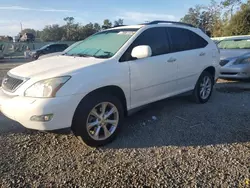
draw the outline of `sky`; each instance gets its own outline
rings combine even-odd
[[[21,22],[23,28],[32,28],[42,30],[45,25],[58,24],[64,24],[63,18],[70,16],[74,17],[76,22],[83,24],[86,24],[92,22],[102,23],[104,19],[110,19],[112,22],[117,19],[120,18],[124,19],[124,24],[132,24],[141,23],[146,21],[159,20],[168,20],[177,21],[186,14],[189,8],[194,6],[197,4],[209,4],[210,0],[143,0],[124,0],[126,1],[112,0],[68,0],[0,0],[0,35],[5,35],[16,36],[21,30]]]

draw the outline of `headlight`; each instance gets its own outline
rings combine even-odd
[[[246,64],[250,63],[250,57],[243,59],[240,64]]]
[[[250,62],[250,57],[244,57],[246,58],[242,58],[236,61],[234,64],[249,64]]]
[[[35,97],[48,98],[55,97],[55,96],[57,92],[71,77],[69,76],[64,76],[62,77],[58,77],[44,80],[37,82],[30,87],[25,91],[24,96],[29,97]]]

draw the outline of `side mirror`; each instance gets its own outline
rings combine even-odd
[[[133,57],[139,59],[150,57],[152,56],[152,51],[150,46],[146,45],[139,45],[141,46],[137,46],[133,48],[131,55]]]

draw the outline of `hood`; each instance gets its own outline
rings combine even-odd
[[[34,50],[30,51],[34,53],[42,50],[39,49],[36,49]]]
[[[104,61],[104,59],[99,59],[91,57],[82,57],[60,56],[52,56],[54,57],[49,57],[44,59],[38,60],[28,63],[22,65],[15,68],[11,70],[10,71],[11,74],[22,77],[29,78],[36,76],[45,77],[43,78],[54,77],[69,74],[76,70],[96,64]]]
[[[245,55],[249,53],[250,53],[250,49],[220,49],[220,59],[222,60],[227,59],[231,59]]]

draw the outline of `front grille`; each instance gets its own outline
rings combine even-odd
[[[222,75],[237,75],[239,73],[233,72],[221,72]]]
[[[220,62],[220,66],[222,66],[226,65],[229,61],[230,60],[221,60]]]
[[[12,77],[13,76],[6,75],[2,81],[2,88],[7,91],[12,92],[16,90],[24,81],[24,80]]]

